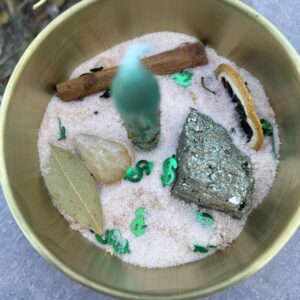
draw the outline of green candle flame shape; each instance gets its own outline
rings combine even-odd
[[[114,103],[124,122],[129,137],[136,146],[144,150],[152,150],[157,144],[159,140],[160,130],[160,109],[159,111],[160,98],[159,85],[154,75],[147,69],[143,66],[139,59],[140,56],[150,49],[148,45],[135,45],[130,47],[122,61],[118,72],[112,83],[112,95]]]

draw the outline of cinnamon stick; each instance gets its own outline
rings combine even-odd
[[[155,74],[158,75],[164,75],[176,73],[183,71],[185,69],[207,64],[208,62],[204,46],[202,42],[197,42],[192,44],[188,44],[169,51],[165,52],[146,58],[142,60],[143,64]],[[64,101],[78,100],[84,97],[109,88],[112,81],[117,72],[118,67],[111,67],[113,68],[106,69],[102,71],[90,73],[77,78],[60,83],[57,84],[56,87],[59,97]]]

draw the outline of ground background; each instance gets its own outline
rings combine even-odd
[[[110,300],[111,298],[99,295],[88,289],[70,280],[43,259],[31,246],[20,231],[13,219],[8,209],[1,190],[0,191],[0,300],[21,300],[25,299],[36,300],[66,300],[70,299],[81,300]],[[0,99],[8,79],[16,62],[27,45],[37,33],[62,11],[80,0],[55,0],[33,13],[31,9],[32,0],[0,0]],[[262,270],[242,283],[206,299],[210,300],[253,300],[258,299],[271,300],[296,300],[300,298],[300,231],[299,230],[283,250]],[[245,3],[256,9],[282,31],[300,53],[300,0],[244,0]]]

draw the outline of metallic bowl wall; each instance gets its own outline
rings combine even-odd
[[[231,285],[251,275],[267,263],[283,246],[299,226],[300,218],[299,198],[300,192],[300,134],[300,65],[298,55],[281,34],[257,13],[238,1],[232,0],[98,0],[84,0],[52,22],[36,39],[28,49],[18,65],[8,85],[1,108],[0,162],[3,188],[12,213],[23,232],[36,249],[47,259],[72,278],[99,291],[124,298],[135,299],[183,299],[206,295]],[[221,54],[235,61],[261,80],[276,112],[281,138],[281,161],[276,181],[267,199],[250,216],[246,226],[240,237],[227,249],[198,262],[174,268],[149,270],[125,264],[91,244],[78,233],[69,229],[68,225],[51,203],[40,174],[37,146],[38,130],[45,110],[53,92],[53,84],[67,78],[73,68],[101,51],[123,41],[149,32],[166,30],[182,32],[193,35],[206,42]]]

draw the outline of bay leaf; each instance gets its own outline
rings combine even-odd
[[[85,228],[91,229],[97,233],[102,235],[103,227],[103,222],[102,211],[99,198],[99,191],[93,178],[82,160],[78,156],[74,155],[70,152],[58,147],[51,145],[51,156],[49,160],[47,174],[44,176],[46,185],[51,196],[54,204],[58,209],[66,214]]]

